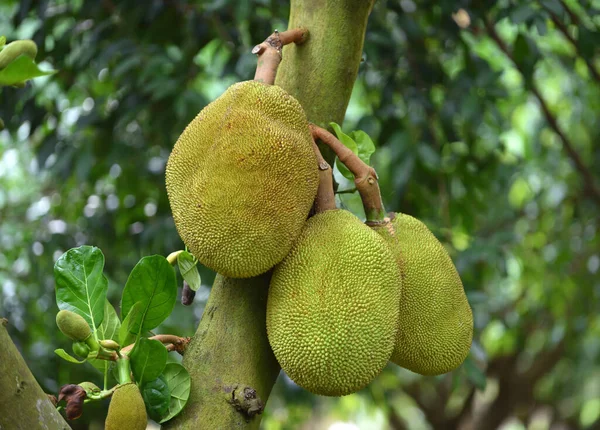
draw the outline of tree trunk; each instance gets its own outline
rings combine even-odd
[[[191,429],[259,429],[261,415],[249,416],[243,409],[259,407],[254,392],[265,405],[280,369],[269,346],[266,334],[266,299],[270,275],[249,279],[230,279],[218,275],[197,332],[187,350],[183,362],[192,379],[192,389],[188,403],[180,416],[166,424],[164,428]],[[287,45],[283,51],[283,59],[275,82],[299,100],[306,112],[309,121],[326,126],[331,121],[342,123],[357,74],[361,58],[366,25],[374,0],[292,0],[289,28],[304,27],[309,30],[309,38],[303,46]],[[254,35],[259,40],[265,35]]]
[[[31,430],[35,429],[56,430],[66,430],[71,428],[53,405],[35,379],[21,355],[12,341],[5,327],[7,320],[0,318],[0,372],[0,402],[2,409],[0,416],[0,429],[13,430]]]
[[[303,106],[309,121],[326,128],[330,122],[342,123],[356,77],[362,56],[364,39],[368,17],[375,0],[291,0],[289,28],[305,27],[310,31],[307,42],[301,45],[290,44],[283,47],[283,60],[279,69],[275,83],[295,97]]]
[[[270,274],[250,279],[233,279],[217,275],[196,334],[186,350],[183,363],[188,370],[193,381],[189,400],[183,412],[164,428],[191,429],[258,429],[261,416],[248,411],[243,402],[248,399],[248,406],[261,407],[255,398],[244,399],[244,387],[252,387],[262,402],[266,402],[280,370],[279,366],[270,348],[266,334],[266,303]]]

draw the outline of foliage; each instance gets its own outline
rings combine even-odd
[[[121,305],[122,316],[126,322],[122,324],[112,306],[106,299],[107,287],[103,272],[104,256],[100,249],[90,246],[82,246],[68,250],[55,263],[56,292],[57,301],[62,313],[66,311],[66,326],[71,328],[78,317],[88,334],[84,344],[85,354],[78,353],[82,338],[73,343],[74,351],[84,360],[77,360],[62,349],[54,350],[58,356],[73,364],[82,364],[89,360],[104,376],[104,389],[93,393],[86,392],[87,400],[100,400],[110,396],[115,388],[108,388],[109,362],[116,362],[116,385],[132,383],[131,377],[142,389],[146,409],[156,421],[163,422],[174,417],[184,407],[187,397],[173,392],[181,390],[181,386],[187,386],[189,391],[189,376],[180,363],[172,363],[166,372],[168,352],[161,340],[145,338],[141,335],[155,328],[171,313],[176,296],[175,272],[165,257],[158,256],[144,257],[133,269],[123,291]],[[120,326],[125,328],[125,335],[120,335],[121,345],[113,341]],[[71,381],[61,388],[61,393],[73,386]],[[82,414],[81,403],[77,403],[77,418]],[[85,381],[77,384],[83,388],[93,383]],[[173,406],[171,396],[177,396],[177,403]],[[72,400],[66,397],[68,411]],[[197,271],[194,265],[186,273]],[[178,253],[179,258],[186,253]],[[76,396],[76,402],[82,401]]]
[[[479,428],[494,428],[508,418],[519,428],[539,419],[543,429],[556,422],[571,428],[588,428],[600,420],[598,377],[600,357],[598,200],[600,85],[598,73],[598,4],[587,0],[401,1],[379,0],[370,18],[363,62],[342,130],[364,130],[378,147],[371,160],[377,170],[386,209],[408,213],[425,221],[447,248],[459,270],[475,315],[475,342],[466,365],[451,374],[439,378],[422,377],[390,367],[366,391],[340,399],[315,398],[281,377],[265,411],[264,428],[319,427],[336,420],[398,428],[447,428],[474,411],[464,406],[487,381],[478,406]],[[143,255],[166,254],[182,247],[171,220],[164,184],[164,163],[177,136],[200,109],[233,82],[251,78],[254,61],[250,48],[275,28],[284,29],[289,7],[278,1],[156,1],[143,8],[133,1],[54,0],[47,2],[11,2],[0,4],[0,31],[8,40],[32,38],[39,45],[37,60],[60,73],[34,79],[22,89],[0,88],[0,115],[7,129],[0,133],[0,311],[14,326],[12,334],[45,390],[52,393],[69,380],[87,380],[95,369],[61,362],[52,352],[54,345],[66,347],[65,339],[46,329],[53,324],[54,296],[53,264],[69,248],[92,243],[105,251],[109,301],[115,305],[130,270]],[[167,332],[192,335],[214,274],[200,267],[203,282],[192,310],[175,305],[175,315],[162,324]],[[357,193],[340,193],[339,202],[360,215],[362,210]],[[340,191],[354,186],[336,171]]]

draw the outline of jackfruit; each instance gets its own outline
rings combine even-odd
[[[92,333],[89,325],[83,317],[71,311],[65,310],[61,310],[57,313],[56,320],[57,326],[61,332],[74,341],[85,341]]]
[[[72,345],[72,349],[75,354],[81,358],[86,358],[89,356],[90,350],[87,344],[83,343],[85,342],[77,341],[79,342],[74,342]]]
[[[31,40],[16,40],[6,45],[2,48],[0,48],[0,69],[4,68],[18,57],[24,55],[29,57],[35,59],[37,52],[37,45]]]
[[[309,219],[287,257],[274,269],[267,300],[267,336],[278,362],[292,380],[307,390],[320,395],[339,396],[356,392],[368,384],[384,367],[390,358],[395,342],[399,318],[400,283],[398,267],[389,248],[383,239],[347,210],[327,210]]]
[[[448,372],[456,368],[463,362],[470,350],[473,332],[473,316],[460,278],[450,257],[442,245],[426,226],[419,220],[408,215],[399,213],[392,215],[393,219],[386,225],[373,227],[389,244],[401,270],[402,295],[400,303],[400,319],[397,339],[391,361],[402,367],[423,375],[436,375]]]
[[[145,430],[147,426],[147,415],[144,401],[139,389],[135,383],[127,383],[118,387],[112,395],[107,416],[105,423],[105,430]]]
[[[233,84],[217,99],[205,107],[187,127],[177,141],[169,158],[166,170],[166,186],[176,226],[183,241],[202,264],[226,276],[240,278],[256,276],[269,270],[286,256],[302,228],[316,195],[318,183],[318,168],[306,117],[299,103],[281,88],[254,81]]]

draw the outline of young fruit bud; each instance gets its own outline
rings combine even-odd
[[[21,55],[27,56],[35,60],[37,53],[37,46],[33,41],[29,40],[18,40],[4,46],[4,47],[0,52],[0,69],[4,68],[14,60]]]
[[[72,346],[73,352],[78,356],[82,358],[87,358],[89,354],[90,350],[86,343],[82,342],[74,342]]]
[[[85,341],[91,334],[91,329],[85,319],[76,313],[66,310],[60,310],[56,317],[56,322],[58,327],[63,334],[75,341]]]
[[[114,340],[106,339],[104,340],[99,341],[100,345],[106,349],[116,351],[120,349],[120,345],[116,342]]]
[[[125,429],[132,430],[145,430],[147,426],[147,415],[144,402],[138,387],[135,383],[128,383],[118,387],[112,396],[105,424],[105,430],[121,430]]]

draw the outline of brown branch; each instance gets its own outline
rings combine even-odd
[[[569,7],[563,0],[558,0],[561,6],[569,16],[572,23],[576,25],[580,25],[580,19]]]
[[[531,86],[531,91],[538,100],[543,114],[547,122],[560,139],[564,149],[576,168],[583,177],[585,189],[590,197],[594,199],[596,203],[600,205],[600,191],[595,184],[595,179],[591,172],[583,162],[580,156],[569,139],[560,127],[556,118],[551,112],[545,100],[533,82]],[[522,68],[518,65],[509,49],[500,37],[493,26],[488,19],[484,18],[484,23],[489,35],[500,49],[515,65],[518,70],[524,75]]]
[[[405,423],[401,416],[398,414],[393,406],[389,406],[388,411],[388,425],[391,430],[409,430]]]
[[[577,42],[571,35],[567,27],[554,12],[540,1],[540,5],[549,13],[551,19],[555,25],[563,35],[573,46],[578,56],[580,56],[585,62],[590,72],[590,73],[597,82],[600,83],[600,75],[595,67],[592,62],[581,54],[579,46]]]
[[[338,140],[335,136],[324,129],[311,123],[309,126],[314,139],[319,139],[333,150],[342,163],[346,166],[355,177],[355,185],[361,197],[365,211],[367,223],[372,224],[380,224],[385,221],[386,215],[382,201],[379,187],[377,174],[375,170],[364,162],[355,154]]]
[[[335,196],[333,189],[333,173],[330,166],[323,157],[316,143],[313,138],[313,146],[317,159],[319,171],[319,184],[316,198],[314,204],[314,212],[319,213],[331,210],[336,209]]]
[[[175,335],[165,334],[161,334],[150,337],[149,339],[153,340],[157,340],[166,345],[169,351],[176,351],[182,354],[185,350],[185,348],[189,343],[191,338],[187,337],[180,337]],[[122,353],[126,353],[130,352],[133,348],[135,344],[131,344],[119,350]]]
[[[283,46],[291,43],[302,44],[306,39],[308,35],[308,30],[304,28],[296,28],[279,33],[276,29],[263,43],[257,45],[252,49],[252,53],[258,55],[257,67],[254,80],[268,84],[273,85],[275,81],[277,70],[282,58],[281,50]]]

